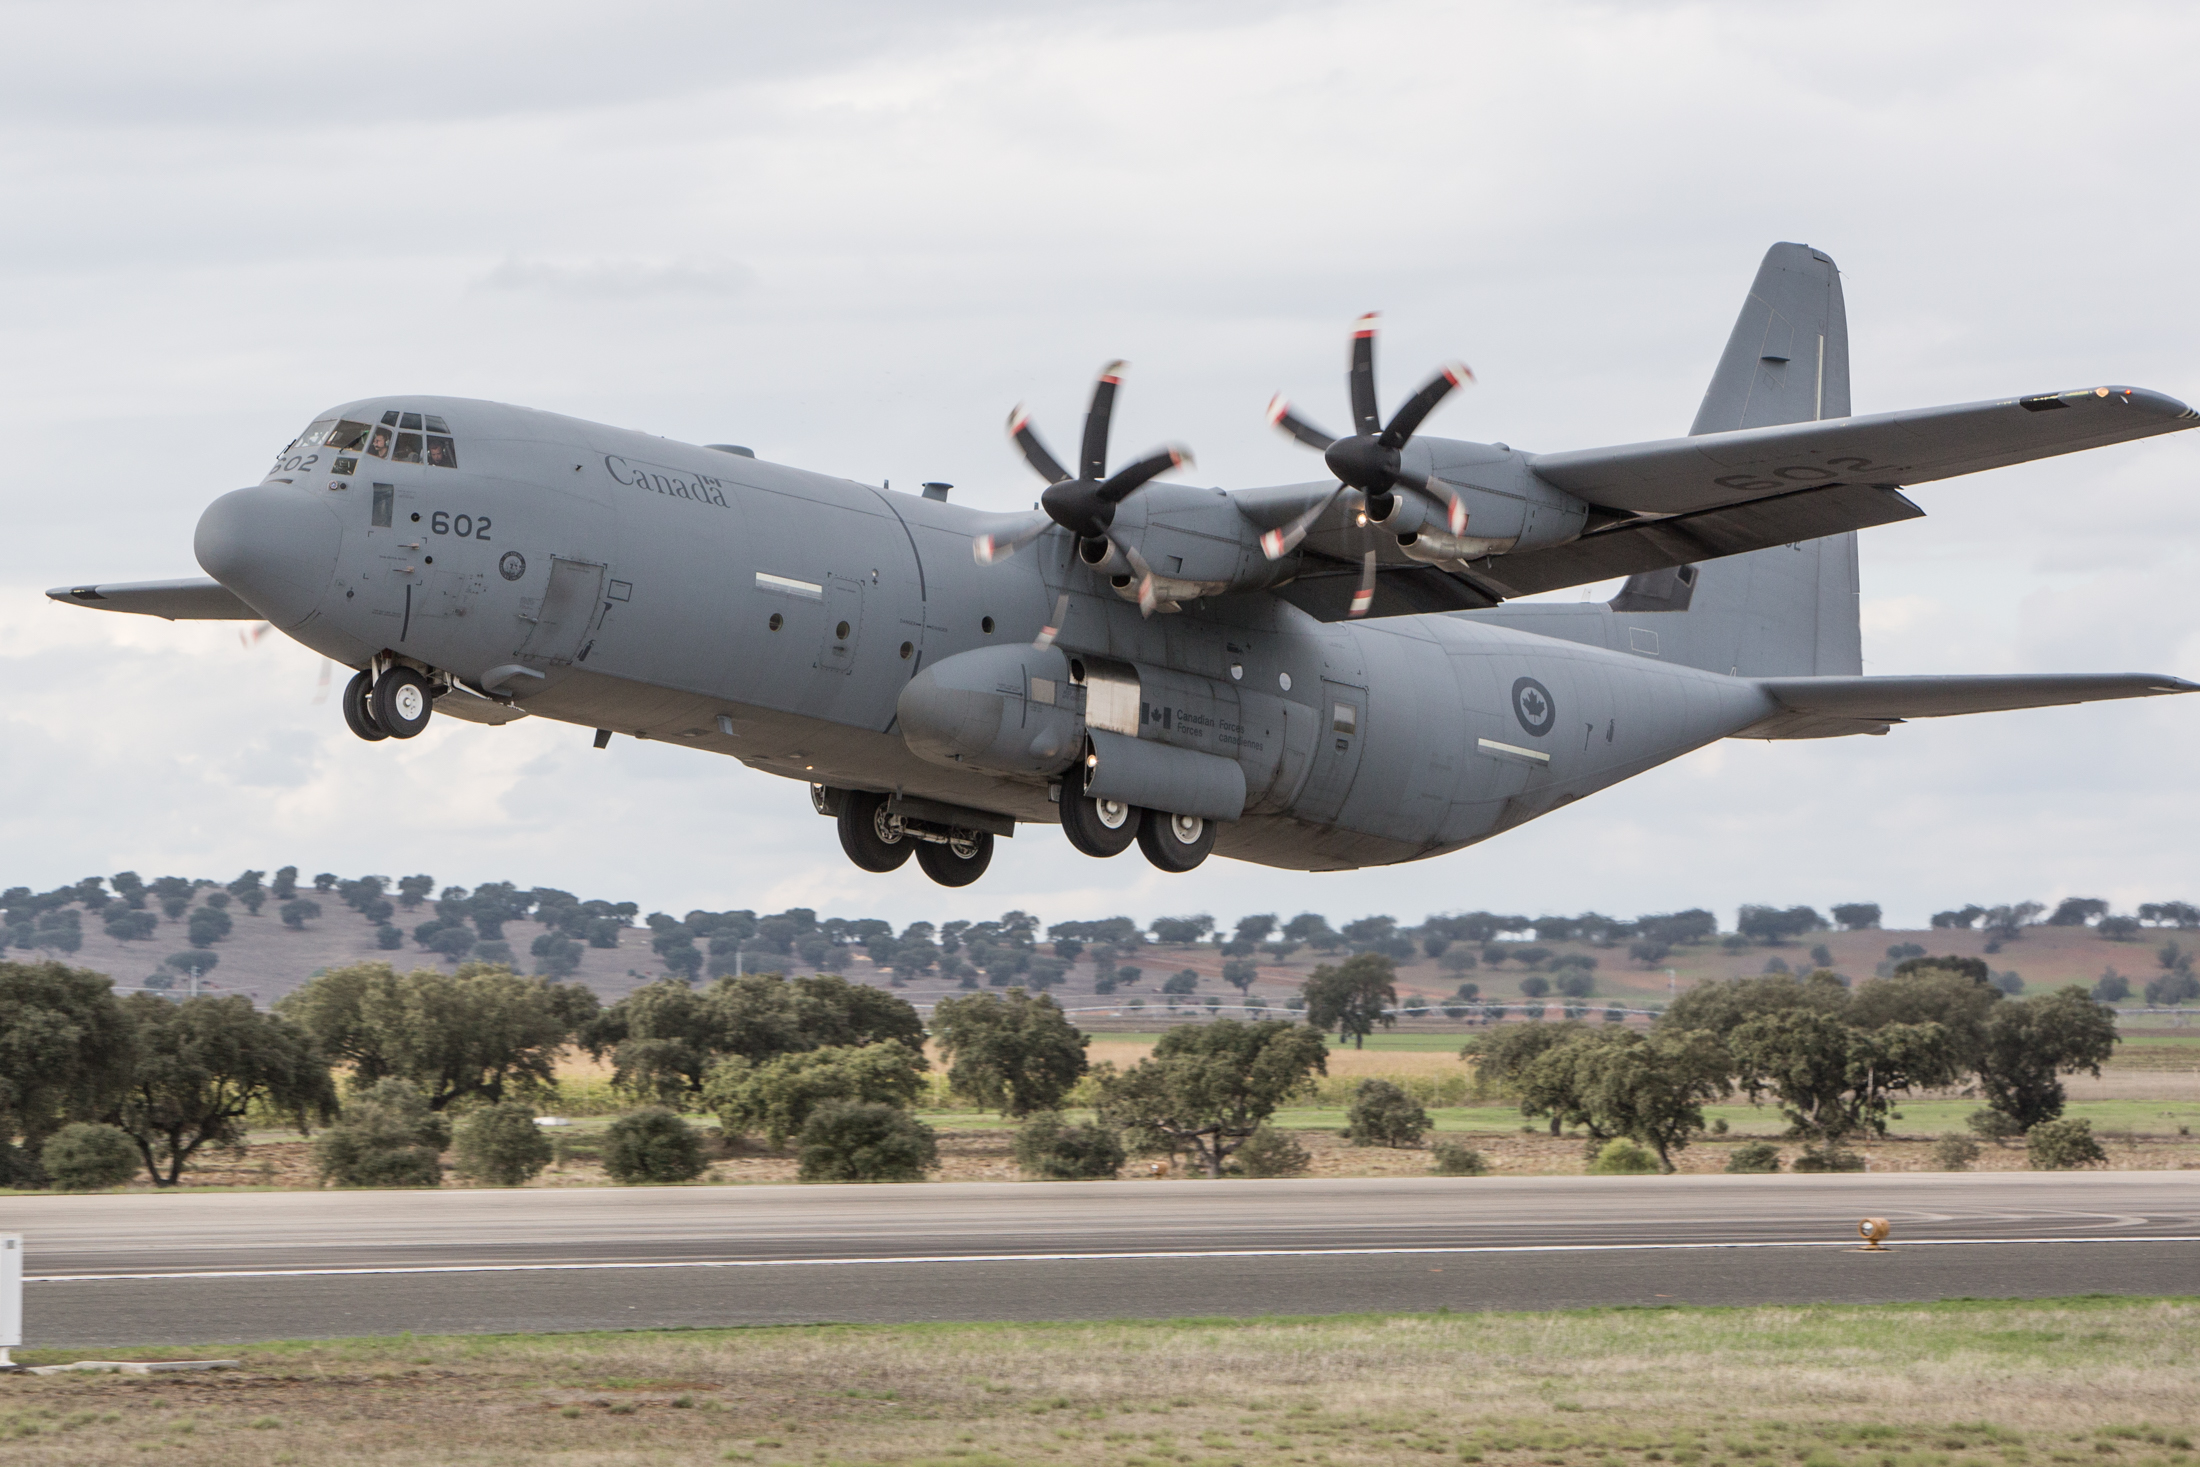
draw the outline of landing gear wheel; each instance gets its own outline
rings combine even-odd
[[[1170,873],[1188,872],[1201,864],[1212,850],[1217,832],[1217,823],[1202,818],[1148,811],[1137,836],[1141,850],[1155,867]]]
[[[346,723],[354,734],[363,740],[378,741],[389,737],[388,733],[376,722],[371,706],[372,674],[368,671],[361,671],[350,680],[342,696],[342,710]]]
[[[408,668],[393,667],[374,682],[370,703],[375,722],[390,736],[406,739],[416,736],[427,727],[432,710],[431,694],[425,679]]]
[[[957,832],[947,843],[924,842],[918,845],[916,853],[918,863],[927,876],[942,886],[961,887],[975,882],[988,868],[994,850],[995,838],[990,832]]]
[[[1139,837],[1144,811],[1119,801],[1097,801],[1083,794],[1083,765],[1082,760],[1064,775],[1060,796],[1060,818],[1064,833],[1074,848],[1092,857],[1112,857],[1125,851]]]
[[[892,872],[906,862],[917,842],[902,831],[899,822],[886,812],[887,795],[849,790],[843,796],[837,823],[840,841],[849,859],[860,869],[876,873]]]

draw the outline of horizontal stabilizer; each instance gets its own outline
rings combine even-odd
[[[2023,674],[2019,675],[1768,678],[1756,682],[1784,710],[1742,731],[1736,736],[1770,739],[1806,738],[1884,732],[1890,724],[1910,720],[2185,693],[2200,691],[2200,684],[2164,675],[2126,674]]]
[[[1661,515],[1687,513],[1833,483],[1907,486],[2200,426],[2200,413],[2167,395],[2142,389],[2102,387],[2028,397],[1740,430],[1615,447],[1535,455],[1529,461],[1538,477],[1603,509]]]
[[[151,615],[173,620],[261,620],[265,618],[218,582],[205,577],[147,582],[91,584],[51,589],[46,594],[53,600],[105,610]]]

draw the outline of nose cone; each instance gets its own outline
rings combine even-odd
[[[341,522],[310,492],[279,484],[265,484],[224,494],[204,511],[195,532],[194,551],[202,568],[279,628],[290,629],[307,619],[331,585],[342,537]]]

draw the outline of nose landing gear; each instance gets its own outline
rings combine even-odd
[[[347,685],[341,702],[345,721],[355,735],[370,742],[392,737],[409,740],[427,727],[438,688],[417,670],[378,658],[375,665],[356,674]]]

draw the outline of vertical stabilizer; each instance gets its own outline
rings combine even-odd
[[[1671,641],[1690,665],[1748,676],[1854,675],[1861,672],[1857,541],[1854,532],[1722,558],[1701,565],[1686,605],[1687,632]],[[1763,258],[1690,431],[1692,436],[1850,415],[1848,338],[1840,274],[1829,256],[1804,244],[1778,243]],[[1655,594],[1662,572],[1631,579],[1613,606],[1625,610],[1635,593]]]

